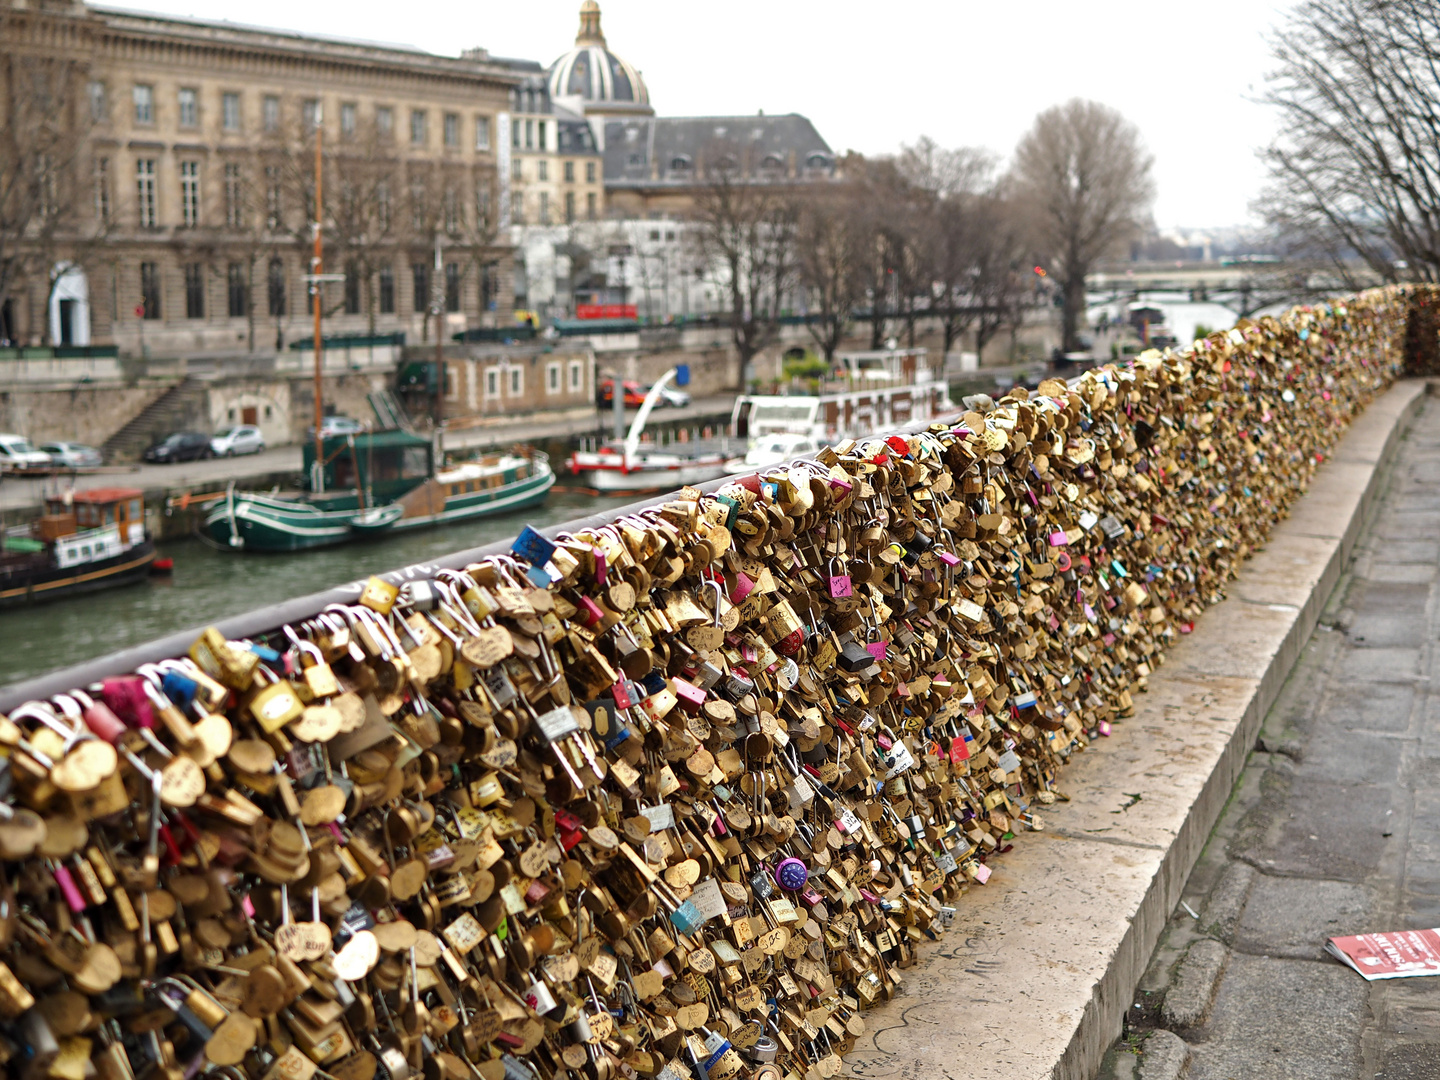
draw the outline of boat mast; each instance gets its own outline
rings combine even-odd
[[[311,490],[314,494],[323,490],[324,469],[322,428],[323,416],[322,345],[322,301],[323,247],[322,222],[322,103],[317,99],[315,107],[315,152],[314,175],[315,194],[314,243],[310,286],[313,314],[315,455],[312,470]]]

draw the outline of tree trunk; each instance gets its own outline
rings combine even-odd
[[[1064,281],[1064,306],[1062,312],[1062,351],[1067,352],[1079,351],[1080,347],[1078,332],[1083,320],[1086,299],[1085,274],[1082,270],[1076,270]]]

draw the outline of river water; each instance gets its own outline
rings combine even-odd
[[[0,686],[175,632],[430,558],[514,537],[527,523],[540,527],[578,518],[631,501],[554,492],[539,509],[305,553],[265,555],[223,553],[192,539],[161,544],[160,555],[174,558],[173,576],[38,606],[0,611]]]

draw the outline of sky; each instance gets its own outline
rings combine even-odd
[[[1273,65],[1268,41],[1291,4],[1269,0],[1208,0],[1202,5],[1104,0],[1030,0],[1027,4],[942,0],[796,2],[792,0],[733,0],[702,4],[655,0],[601,0],[602,24],[610,49],[640,69],[659,115],[806,114],[836,152],[890,153],[926,134],[943,146],[982,146],[1006,158],[1039,111],[1075,96],[1114,106],[1136,124],[1155,159],[1155,221],[1163,228],[1205,229],[1248,224],[1265,175],[1256,153],[1274,134],[1274,113],[1256,100]],[[496,55],[533,59],[547,65],[572,46],[580,0],[522,0],[505,3],[440,0],[405,10],[347,0],[250,0],[241,8],[224,0],[150,0],[134,5],[110,2],[114,6],[415,46],[447,56],[476,44]]]

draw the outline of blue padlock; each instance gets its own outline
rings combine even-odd
[[[555,551],[555,545],[528,524],[521,532],[512,545],[512,552],[537,567],[542,567],[549,562]]]

